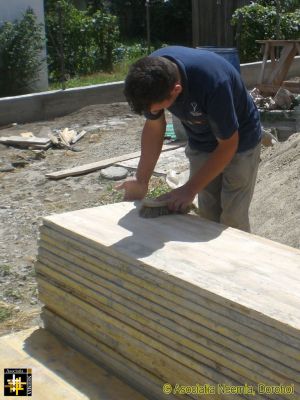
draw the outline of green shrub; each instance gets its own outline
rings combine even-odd
[[[20,21],[10,22],[5,22],[0,28],[0,97],[6,96],[17,95],[28,93],[32,90],[32,84],[36,81],[42,62],[40,54],[43,44],[42,25],[37,23],[36,17],[32,9],[28,8],[23,17]]]
[[[258,4],[265,6],[268,6],[279,7],[282,12],[289,12],[297,10],[300,6],[300,0],[256,0],[255,2]]]
[[[46,16],[46,31],[48,43],[49,69],[50,77],[55,80],[61,77],[61,59],[63,50],[65,66],[65,73],[71,76],[83,74],[89,74],[101,70],[108,71],[112,69],[113,59],[113,50],[116,44],[119,34],[117,24],[116,17],[101,10],[91,13],[91,10],[81,11],[77,9],[70,3],[66,0],[61,0],[48,10]],[[61,21],[58,13],[61,12]]]
[[[133,62],[137,60],[137,59],[148,55],[148,48],[146,44],[139,43],[135,43],[135,44],[128,45],[124,44],[119,44],[113,51],[113,59],[114,63],[127,62]],[[150,51],[154,51],[154,47],[151,47]]]
[[[11,317],[12,313],[12,310],[6,305],[2,305],[0,302],[0,323],[5,321],[6,320]]]
[[[263,5],[256,2],[238,9],[234,13],[232,19],[232,24],[240,29],[239,38],[239,53],[241,62],[248,62],[261,60],[262,56],[260,50],[261,46],[254,41],[258,40],[273,39],[278,39],[277,35],[278,17],[275,6],[271,5]],[[299,9],[294,12],[280,12],[279,25],[280,39],[299,39],[300,15]],[[261,1],[259,3],[270,3],[273,1]],[[287,10],[291,9],[291,5],[285,9]]]

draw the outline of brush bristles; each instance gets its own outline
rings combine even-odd
[[[179,212],[169,210],[168,206],[167,201],[163,200],[153,199],[143,199],[141,205],[139,212],[139,215],[144,218],[154,218],[167,215],[174,214],[184,214],[188,213],[192,210],[196,209],[194,205],[193,204],[189,205],[185,211],[183,212]]]
[[[162,216],[172,214],[173,212],[167,208],[169,207],[167,206],[153,207],[144,205],[143,204],[139,211],[139,215],[143,218],[154,218]]]

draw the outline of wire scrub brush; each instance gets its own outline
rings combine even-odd
[[[144,218],[155,218],[161,216],[172,214],[177,214],[180,212],[177,212],[169,210],[168,205],[166,200],[150,199],[143,199],[141,203],[141,206],[139,210],[139,215]],[[184,213],[188,213],[190,210],[196,208],[192,205],[186,209]],[[179,213],[182,214],[182,212]]]

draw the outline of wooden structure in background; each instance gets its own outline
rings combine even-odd
[[[285,87],[293,92],[300,93],[300,82],[290,83],[284,82],[295,56],[299,54],[300,56],[300,40],[257,40],[256,42],[261,44],[263,48],[263,60],[258,83],[258,87],[260,91],[266,94],[271,95],[275,94],[281,86]],[[266,64],[269,59],[271,60],[271,72],[266,78],[265,74]],[[277,52],[281,55],[276,59]]]
[[[252,2],[249,0],[192,0],[192,12],[193,34],[193,47],[202,46],[216,46],[229,47],[236,46],[234,28],[232,27],[230,22],[234,11],[239,8]]]
[[[46,328],[62,338],[77,349],[106,366],[152,399],[162,400],[167,398],[162,389],[164,383],[184,385],[207,384],[216,389],[214,399],[238,399],[249,398],[241,393],[230,395],[217,392],[219,384],[227,384],[231,387],[250,385],[255,391],[258,384],[293,386],[294,392],[284,393],[277,398],[284,400],[300,399],[300,251],[296,249],[202,219],[194,215],[171,215],[153,219],[142,219],[133,203],[118,203],[105,206],[71,212],[46,218],[42,228],[36,267],[40,298],[45,305],[43,317]],[[265,399],[273,397],[256,393],[255,399]],[[199,399],[199,393],[181,397]],[[179,399],[172,392],[167,399]]]

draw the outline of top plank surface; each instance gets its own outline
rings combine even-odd
[[[67,235],[75,236],[77,240],[87,245],[92,245],[108,253],[136,264],[136,259],[145,266],[153,275],[175,280],[179,280],[190,286],[192,290],[216,295],[250,310],[260,316],[266,316],[289,327],[300,330],[300,251],[278,243],[190,215],[175,215],[149,219],[140,218],[135,205],[131,203],[119,203],[105,206],[71,212],[44,218],[44,225],[60,231]]]

